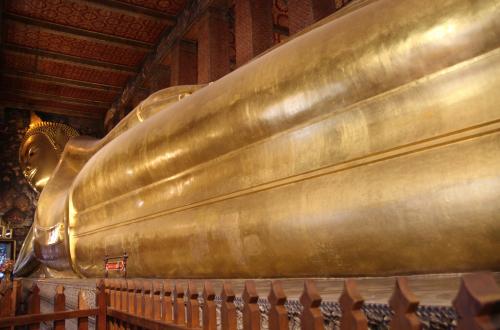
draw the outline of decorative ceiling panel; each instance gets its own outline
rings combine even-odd
[[[187,1],[188,0],[119,0],[119,1],[128,3],[139,6],[156,10],[160,11],[167,14],[177,16],[184,7]]]
[[[41,107],[54,108],[71,110],[75,111],[96,113],[103,114],[107,109],[107,108],[91,106],[89,105],[81,105],[64,103],[56,101],[36,99],[32,98],[29,96],[23,95],[23,96],[12,94],[8,92],[5,92],[1,94],[2,101],[5,101],[15,103],[31,105],[35,108],[38,106]]]
[[[19,90],[31,93],[37,93],[47,95],[61,96],[63,97],[83,100],[87,100],[105,102],[111,102],[116,98],[117,94],[116,92],[90,89],[67,86],[29,79],[23,78],[8,78],[4,77],[1,82],[5,90]]]
[[[107,7],[81,1],[61,0],[7,0],[5,6],[5,11],[21,15],[87,30],[151,43],[155,43],[160,35],[168,25],[168,21],[159,19],[122,11],[114,11]]]
[[[36,72],[37,64],[37,58],[33,55],[21,54],[10,52],[4,50],[2,54],[2,61],[6,69],[18,71],[31,72]]]
[[[45,30],[41,28],[12,21],[8,21],[6,25],[6,34],[5,41],[12,44],[45,50],[75,56],[113,63],[131,66],[137,66],[144,58],[147,52],[144,50],[140,50],[130,47],[120,47],[109,43],[99,42],[85,38],[74,37],[68,34]]]
[[[3,68],[3,73],[0,79],[0,94],[9,93],[16,96],[17,100],[9,100],[22,108],[30,107],[35,100],[37,106],[45,108],[49,113],[53,107],[59,113],[65,109],[71,110],[72,115],[80,115],[87,104],[91,107],[105,111],[109,108],[129,79],[135,75],[146,58],[155,48],[155,44],[160,36],[168,32],[176,22],[176,18],[186,6],[187,0],[3,0],[2,4],[4,15],[1,28],[4,46],[1,52]]]
[[[23,54],[5,51],[3,58],[5,67],[10,71],[18,71],[29,72],[69,79],[120,87],[123,86],[131,75],[131,74],[96,68],[83,65],[70,63],[37,56],[29,54]]]
[[[60,61],[57,61],[45,58],[40,58],[37,67],[38,73],[42,74],[58,76],[64,78],[91,82],[116,86],[123,86],[131,76],[130,74],[120,72],[103,70],[91,67],[76,65]]]

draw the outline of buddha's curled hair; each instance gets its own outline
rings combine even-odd
[[[75,137],[80,135],[74,128],[65,124],[52,122],[40,122],[38,123],[32,124],[25,134],[22,141],[21,145],[20,150],[22,150],[22,146],[26,143],[29,138],[34,135],[41,134],[47,137],[54,149],[60,155],[64,149],[64,147],[70,138]]]

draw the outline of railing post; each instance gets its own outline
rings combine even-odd
[[[223,283],[221,295],[222,299],[221,314],[221,326],[222,330],[237,330],[236,306],[234,305],[235,295],[233,291],[232,286],[228,283]]]
[[[111,302],[112,296],[111,298],[112,292],[112,280],[107,278],[105,278],[104,281],[106,296],[106,306],[111,306]],[[112,320],[111,318],[106,317],[107,321],[107,328],[109,329],[113,329],[113,325]]]
[[[56,287],[56,292],[54,298],[54,312],[64,311],[65,309],[65,299],[64,288],[61,284]],[[54,330],[64,330],[65,328],[65,320],[58,320],[53,322],[54,324]]]
[[[173,318],[173,313],[172,308],[173,310],[172,301],[172,284],[170,280],[166,280],[164,281],[163,282],[163,286],[162,291],[163,289],[162,306],[162,317],[163,321],[168,322],[172,322]]]
[[[101,279],[98,283],[96,294],[96,305],[98,309],[98,314],[96,318],[96,329],[99,330],[106,330],[107,316],[107,302],[104,281],[102,280]]]
[[[258,304],[258,294],[257,294],[255,282],[251,280],[246,280],[243,295],[244,306],[243,311],[243,330],[260,330],[260,312]]]
[[[22,298],[22,283],[20,279],[15,279],[13,282],[12,301],[12,305],[11,303],[12,308],[11,312],[11,316],[15,316],[19,308]]]
[[[119,298],[118,302],[118,306],[120,310],[126,312],[128,307],[127,294],[128,296],[127,281],[124,279],[119,279],[121,280],[117,280],[119,284],[120,291],[118,296]],[[118,329],[123,330],[127,328],[126,324],[124,321],[118,320]]]
[[[143,316],[143,281],[139,280],[134,280],[134,285],[135,289],[134,294],[135,307],[134,314],[138,316]]]
[[[144,305],[143,314],[145,318],[150,319],[154,319],[153,304],[154,304],[153,299],[153,282],[151,281],[144,281],[143,284],[143,289]]]
[[[162,285],[161,281],[155,280],[154,280],[152,285],[153,285],[152,289],[153,299],[153,319],[156,320],[161,320],[162,313],[161,294],[162,289]]]
[[[120,309],[125,312],[128,310],[128,301],[127,297],[128,295],[127,280],[123,279],[121,280],[120,281],[120,288],[121,292],[120,297]]]
[[[10,283],[9,283],[4,284],[10,286],[4,291],[4,295],[0,297],[0,316],[3,317],[7,317],[11,315],[12,305],[12,291],[13,293],[12,284]]]
[[[105,280],[104,278],[104,283],[106,298],[106,305],[108,306],[110,305],[111,297],[111,280],[106,278]]]
[[[40,295],[39,293],[40,291],[36,283],[33,283],[31,290],[31,294],[28,301],[28,313],[31,314],[40,314]],[[29,325],[29,329],[32,330],[39,330],[41,325],[37,324],[31,324],[33,325]]]
[[[342,312],[340,328],[342,330],[368,330],[368,322],[366,317],[364,313],[361,309],[364,301],[357,288],[356,281],[352,279],[348,279],[344,281],[344,286],[343,291],[339,299],[340,308]]]
[[[212,285],[209,281],[205,281],[204,285],[203,294],[204,303],[203,308],[203,330],[217,330],[217,320],[215,298],[215,293]]]
[[[194,281],[189,280],[187,288],[187,300],[188,298],[187,305],[187,327],[192,328],[199,327],[199,311],[198,294],[196,286]]]
[[[89,306],[86,301],[84,297],[83,291],[79,291],[78,294],[78,298],[77,305],[78,303],[77,309],[80,310],[84,310],[89,309]],[[88,317],[81,317],[77,319],[77,324],[78,330],[88,330]]]
[[[500,289],[496,283],[492,273],[476,273],[462,276],[459,292],[453,302],[453,306],[458,314],[459,318],[457,326],[457,330],[500,329]]]
[[[174,288],[173,297],[174,295],[174,323],[177,324],[181,325],[185,325],[185,312],[184,295],[184,291],[182,286],[180,283],[176,282]]]
[[[395,288],[389,302],[389,304],[395,313],[389,325],[391,329],[398,330],[418,330],[422,329],[422,325],[416,313],[417,308],[420,303],[409,287],[407,278],[403,277],[397,277]]]
[[[314,283],[312,280],[306,280],[304,283],[304,290],[300,298],[300,301],[303,306],[303,310],[300,318],[301,320],[301,326],[302,330],[324,330],[323,319],[322,312],[321,314],[320,306],[322,299],[318,292]]]
[[[127,287],[127,312],[131,314],[135,315],[135,281],[130,279],[126,279]]]
[[[112,281],[111,279],[111,286],[110,305],[111,307],[116,309],[120,309],[118,304],[119,300],[120,289],[120,285],[119,281],[113,279]]]
[[[271,306],[269,313],[269,330],[289,330],[288,313],[284,305],[287,299],[282,286],[282,281],[276,280],[271,282],[270,292],[268,296],[268,300]]]
[[[119,287],[118,282],[115,280],[109,280],[108,279],[110,288],[109,289],[109,307],[116,309],[120,309],[117,306],[118,299],[117,299]],[[106,317],[109,321],[109,329],[114,330],[118,329],[118,321],[113,318],[107,316],[107,310],[106,313]]]

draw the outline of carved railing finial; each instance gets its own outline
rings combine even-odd
[[[392,318],[390,325],[391,329],[400,330],[421,330],[422,325],[416,313],[419,303],[418,299],[413,293],[410,288],[406,277],[397,277],[395,288],[389,302],[389,304],[395,313]]]
[[[300,318],[301,320],[301,325],[303,330],[324,330],[323,317],[320,308],[321,303],[322,299],[318,292],[314,283],[312,280],[306,280],[304,283],[304,289],[302,294],[300,298],[300,301],[303,306],[303,310]]]
[[[284,305],[285,305],[287,299],[282,286],[282,281],[276,280],[271,282],[270,292],[268,296],[268,300],[271,306],[269,313],[269,330],[289,330],[288,313]]]
[[[221,326],[222,330],[237,330],[236,306],[234,305],[235,295],[233,290],[231,284],[224,282],[222,288],[221,295],[222,299],[221,314]]]
[[[343,291],[339,299],[340,307],[342,312],[340,329],[343,330],[368,330],[368,322],[366,317],[364,313],[361,309],[362,305],[363,307],[364,300],[358,290],[356,282],[352,279],[348,279],[344,281],[344,286]]]
[[[457,328],[459,330],[500,329],[500,289],[496,283],[492,273],[477,273],[473,274],[463,275],[458,293],[452,304],[459,317]]]
[[[258,296],[256,288],[255,282],[251,280],[246,280],[244,290],[242,298],[244,302],[243,315],[243,330],[260,330],[260,311],[258,305]]]

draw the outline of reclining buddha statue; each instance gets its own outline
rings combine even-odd
[[[26,243],[15,271],[22,275],[36,259],[51,271],[87,277],[103,276],[103,257],[128,253],[128,276],[183,278],[335,277],[500,270],[500,0],[370,0],[356,2],[208,86],[177,86],[157,92],[144,101],[101,140],[73,136],[66,144],[54,171],[30,150],[47,138],[42,128],[30,135],[21,148],[21,162],[34,186],[44,185],[37,207],[33,233]],[[32,176],[36,168],[50,176]]]

